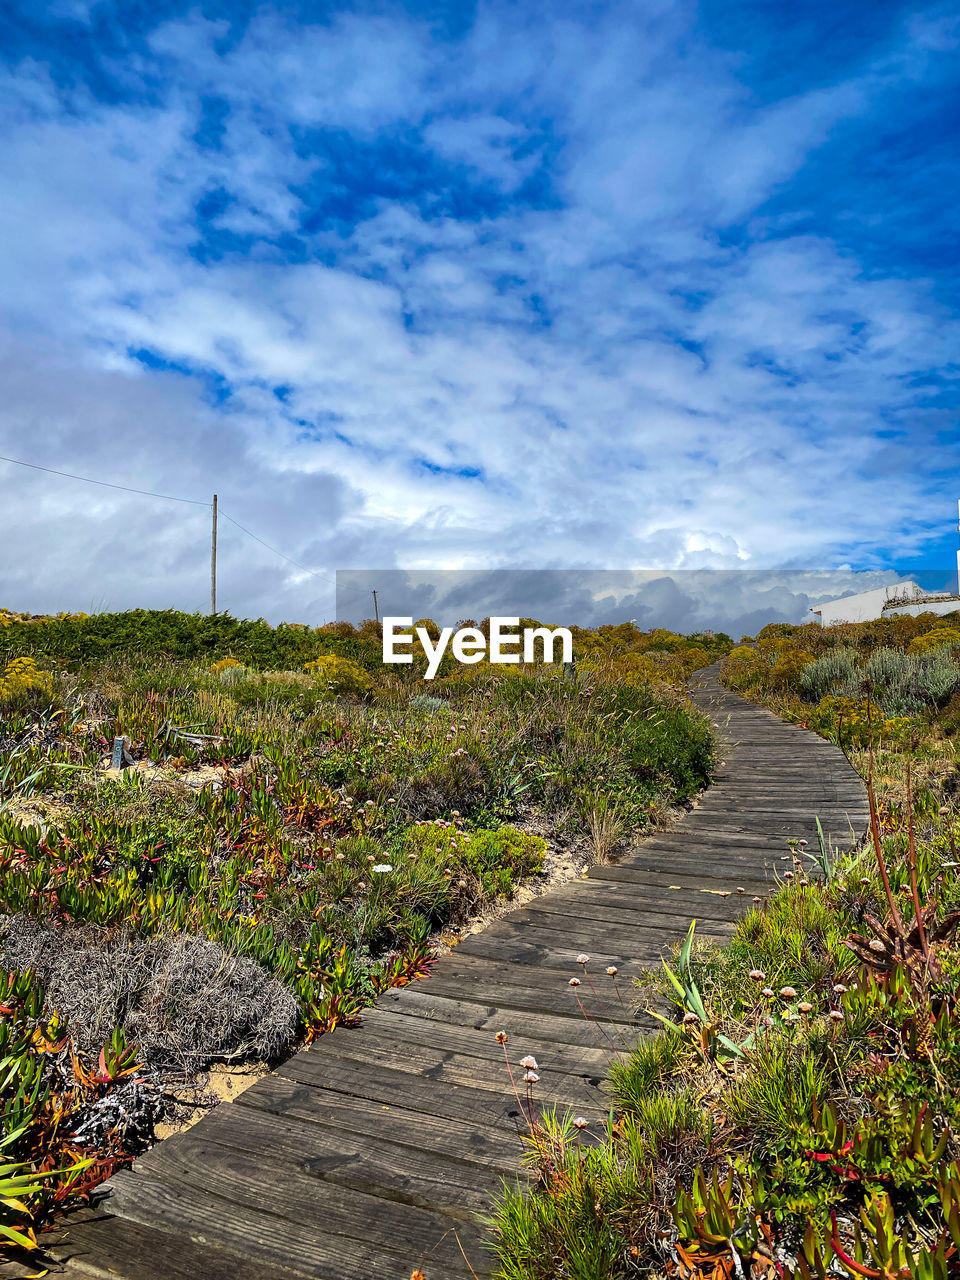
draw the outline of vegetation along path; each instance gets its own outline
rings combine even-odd
[[[474,1213],[487,1210],[502,1178],[516,1177],[524,1120],[496,1035],[502,1030],[524,1102],[522,1056],[535,1055],[539,1080],[530,1087],[537,1106],[570,1107],[593,1123],[608,1112],[603,1083],[612,1056],[607,1036],[633,1036],[631,979],[685,931],[694,916],[700,936],[724,938],[739,915],[770,890],[788,855],[787,838],[817,842],[816,818],[836,847],[858,840],[869,822],[864,789],[857,775],[834,746],[721,688],[709,668],[694,685],[693,698],[716,722],[724,748],[714,784],[680,824],[639,845],[618,864],[602,866],[507,915],[442,958],[427,981],[383,995],[358,1028],[325,1035],[230,1103],[219,1106],[193,1128],[158,1145],[109,1182],[104,1214],[73,1226],[62,1254],[69,1273],[141,1280],[269,1280],[291,1275],[337,1280],[407,1280],[416,1266],[431,1280],[488,1274],[491,1264]],[[598,1009],[592,983],[607,1009],[606,1030],[583,1014]],[[622,1005],[607,966],[617,966]],[[577,961],[588,954],[587,975]]]

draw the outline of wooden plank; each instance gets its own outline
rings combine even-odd
[[[564,973],[584,979],[582,969],[574,965],[576,957],[570,952],[555,952],[545,945],[544,930],[537,928],[529,941],[520,932],[510,941],[487,939],[481,933],[455,949],[457,954],[468,954],[473,957],[499,961],[506,965],[535,969],[542,964],[552,967],[566,960],[568,966]],[[636,948],[608,946],[602,931],[598,934],[581,930],[581,936],[591,960],[587,971],[591,981],[606,986],[609,981],[605,971],[609,965],[618,968],[621,987],[651,968],[659,968],[661,956],[670,950],[666,945],[654,955],[639,958]],[[732,935],[733,925],[721,926],[713,921],[704,921],[697,934],[702,938],[720,941]],[[675,930],[676,940],[680,940],[689,927],[692,911]],[[562,924],[561,930],[549,936],[562,941],[569,925]],[[563,916],[544,916],[546,920],[565,922],[570,918]]]
[[[674,891],[658,887],[654,892],[637,896],[629,902],[619,901],[619,905],[614,905],[614,897],[599,898],[586,892],[550,895],[541,900],[534,900],[524,909],[524,915],[537,921],[541,917],[567,917],[587,922],[608,922],[613,925],[627,925],[642,922],[642,928],[657,929],[662,944],[663,935],[685,927],[683,923],[689,913]],[[744,908],[736,899],[744,897],[734,890],[731,900],[698,890],[700,899],[698,917],[720,928],[729,928]],[[482,938],[483,934],[477,934],[473,938]]]
[[[513,1095],[458,1084],[444,1084],[421,1076],[415,1089],[408,1074],[375,1064],[328,1055],[322,1057],[307,1050],[296,1055],[276,1070],[284,1078],[323,1089],[332,1095],[338,1094],[402,1108],[413,1114],[419,1113],[468,1122],[478,1126],[504,1129],[508,1133],[518,1134],[525,1130],[527,1124]]]
[[[472,1164],[448,1159],[436,1151],[391,1143],[382,1135],[365,1135],[300,1123],[290,1124],[290,1119],[227,1104],[210,1113],[209,1122],[172,1137],[135,1162],[133,1172],[178,1181],[185,1167],[201,1170],[220,1161],[222,1146],[241,1154],[254,1166],[266,1164],[283,1170],[284,1191],[295,1185],[286,1181],[289,1174],[302,1175],[400,1204],[438,1211],[459,1221],[475,1222],[475,1214],[484,1212],[501,1184],[501,1174],[487,1163]],[[505,1175],[515,1179],[520,1151],[518,1143],[513,1168]]]
[[[179,1232],[169,1232],[131,1219],[102,1215],[67,1227],[67,1240],[57,1246],[58,1257],[68,1276],[88,1277],[92,1280],[242,1280],[289,1280],[298,1273],[282,1265],[271,1265],[264,1261],[252,1261],[245,1253],[199,1245]]]
[[[590,1047],[601,1047],[606,1043],[592,1023],[563,1016],[513,1011],[468,999],[460,1000],[439,995],[429,981],[400,991],[385,992],[377,1006],[444,1023],[507,1033],[512,1044],[515,1040],[542,1042],[557,1042],[568,1045],[579,1044]],[[620,1026],[617,1035],[632,1034],[632,1029]]]
[[[225,1249],[255,1262],[289,1270],[315,1280],[409,1280],[410,1272],[429,1256],[434,1266],[457,1280],[465,1280],[469,1273],[456,1246],[453,1232],[463,1238],[468,1252],[480,1258],[481,1233],[435,1218],[436,1240],[429,1245],[414,1242],[401,1222],[392,1241],[382,1242],[373,1235],[385,1202],[375,1199],[369,1206],[359,1192],[341,1193],[346,1199],[345,1212],[320,1218],[314,1200],[298,1219],[290,1202],[284,1199],[285,1177],[281,1171],[244,1164],[235,1177],[227,1159],[209,1171],[209,1181],[203,1187],[185,1179],[175,1184],[122,1170],[109,1181],[111,1211],[148,1226],[158,1226],[203,1246]],[[371,1237],[356,1239],[341,1233],[358,1219],[371,1228]],[[416,1222],[417,1236],[427,1232],[426,1222]],[[417,1210],[403,1208],[401,1217],[419,1214]],[[248,1193],[237,1198],[243,1183]],[[272,1212],[273,1205],[285,1212]]]
[[[484,1056],[459,1052],[455,1036],[438,1034],[434,1038],[446,1038],[447,1044],[441,1047],[424,1044],[409,1036],[399,1042],[394,1034],[382,1035],[372,1028],[366,1031],[361,1028],[353,1035],[336,1034],[323,1039],[314,1056],[334,1056],[342,1061],[377,1065],[393,1071],[443,1084],[455,1084],[492,1092],[498,1097],[511,1097],[510,1077],[502,1053],[493,1039],[493,1051]],[[556,1048],[546,1055],[540,1073],[541,1085],[537,1092],[573,1106],[601,1105],[598,1092],[609,1063],[597,1059],[596,1051],[580,1048],[569,1049],[565,1056]]]
[[[594,1002],[589,992],[583,988],[574,989],[562,982],[555,991],[551,988],[535,988],[519,982],[492,979],[488,976],[465,976],[438,971],[430,980],[432,991],[456,1000],[480,999],[496,1001],[501,1008],[566,1017],[575,1022],[584,1018],[580,1004],[584,1005],[590,1013],[594,1013]],[[616,1022],[629,1023],[629,1017],[610,1019]],[[582,993],[580,1003],[577,998],[577,992]]]
[[[424,1019],[375,1008],[366,1015],[363,1028],[345,1033],[365,1044],[372,1033],[396,1044],[414,1039],[422,1046],[474,1056],[496,1067],[499,1076],[504,1067],[504,1052],[494,1033],[461,1026],[453,1028]],[[518,1038],[511,1047],[511,1054],[515,1061],[529,1053],[537,1055],[542,1070],[595,1074],[605,1071],[608,1065],[607,1056],[595,1047],[560,1045],[539,1046],[532,1037],[524,1041]]]
[[[528,969],[535,969],[530,979],[539,987],[550,974],[550,982],[583,976],[576,957],[585,953],[592,957],[594,970],[611,964],[643,967],[658,963],[664,947],[675,936],[683,936],[690,921],[678,915],[665,923],[655,943],[653,931],[638,924],[544,912],[529,912],[520,918],[501,921],[497,933],[488,937],[487,931],[470,937],[454,948],[450,956],[438,968],[436,973],[446,975],[462,971],[466,957],[507,966],[524,966],[524,979]],[[704,932],[721,936],[732,928],[713,921],[705,921]],[[572,931],[576,947],[569,946]]]
[[[244,1092],[230,1105],[239,1109],[248,1108],[281,1117],[298,1130],[312,1126],[322,1131],[333,1130],[375,1139],[382,1138],[398,1146],[411,1147],[470,1164],[483,1164],[499,1176],[512,1176],[516,1172],[518,1141],[515,1130],[483,1129],[474,1123],[364,1100],[269,1074]]]

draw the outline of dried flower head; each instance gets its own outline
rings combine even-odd
[[[585,965],[589,962],[590,956],[584,953],[580,953],[577,957],[577,964],[581,965]]]
[[[812,1012],[813,1005],[805,1001],[798,1004],[798,1011],[805,1014]]]
[[[848,989],[847,986],[842,983],[838,983],[833,985],[832,989],[834,993],[838,994],[842,994],[846,993]]]
[[[682,1020],[684,1025],[691,1025],[697,1023],[699,1020],[697,1015],[693,1011],[688,1011],[684,1016]]]
[[[607,966],[606,973],[610,976],[615,977],[618,973],[618,968],[615,966]]]
[[[785,986],[780,989],[779,994],[783,999],[794,999],[797,994],[796,990],[790,986]]]
[[[568,984],[573,987],[577,987],[581,985],[581,980],[575,977],[569,979]]]
[[[534,1084],[538,1082],[540,1078],[536,1072],[532,1070],[529,1070],[524,1074],[523,1079],[524,1083],[530,1084]]]
[[[758,968],[754,968],[749,973],[750,978],[755,981],[762,981],[766,976],[764,971]]]
[[[871,950],[878,953],[883,953],[886,949],[884,943],[878,939],[875,939],[870,941],[868,945]]]
[[[768,987],[763,987],[761,994],[765,997],[772,998],[775,994],[772,988]]]
[[[527,1055],[520,1060],[520,1065],[526,1069],[531,1070],[538,1070],[538,1065],[537,1061],[533,1055]]]
[[[844,1021],[844,1014],[838,1010],[831,1010],[829,1013],[829,1018],[836,1022]]]
[[[496,1033],[496,1040],[499,1044],[503,1045],[508,1042],[508,1036],[505,1031],[501,1030]]]
[[[572,1123],[575,1128],[579,1130],[587,1128],[590,1122],[583,1116],[578,1116],[573,1119]]]

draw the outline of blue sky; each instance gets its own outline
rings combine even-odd
[[[4,7],[0,85],[4,203],[0,211],[0,453],[133,486],[201,499],[216,489],[226,511],[304,565],[322,568],[520,568],[805,569],[952,564],[960,477],[957,389],[958,20],[953,6],[905,4],[637,3],[125,4],[56,0]],[[33,609],[204,604],[204,513],[1,466],[0,538],[20,549],[0,565],[2,604]],[[222,540],[221,600],[236,613],[313,618],[330,614],[329,578],[304,574],[231,529]]]

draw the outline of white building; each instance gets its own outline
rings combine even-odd
[[[918,615],[922,613],[946,614],[960,609],[960,594],[924,592],[917,582],[907,581],[821,603],[810,610],[821,624],[827,626],[839,623],[868,621],[891,615]],[[958,579],[958,592],[960,592],[960,549],[957,553]],[[958,501],[958,517],[960,517],[960,501]]]
[[[960,609],[960,595],[925,593],[916,582],[899,582],[899,583],[821,603],[810,610],[821,624],[827,626],[848,622],[862,622],[892,615],[917,615],[921,613],[946,614]]]

